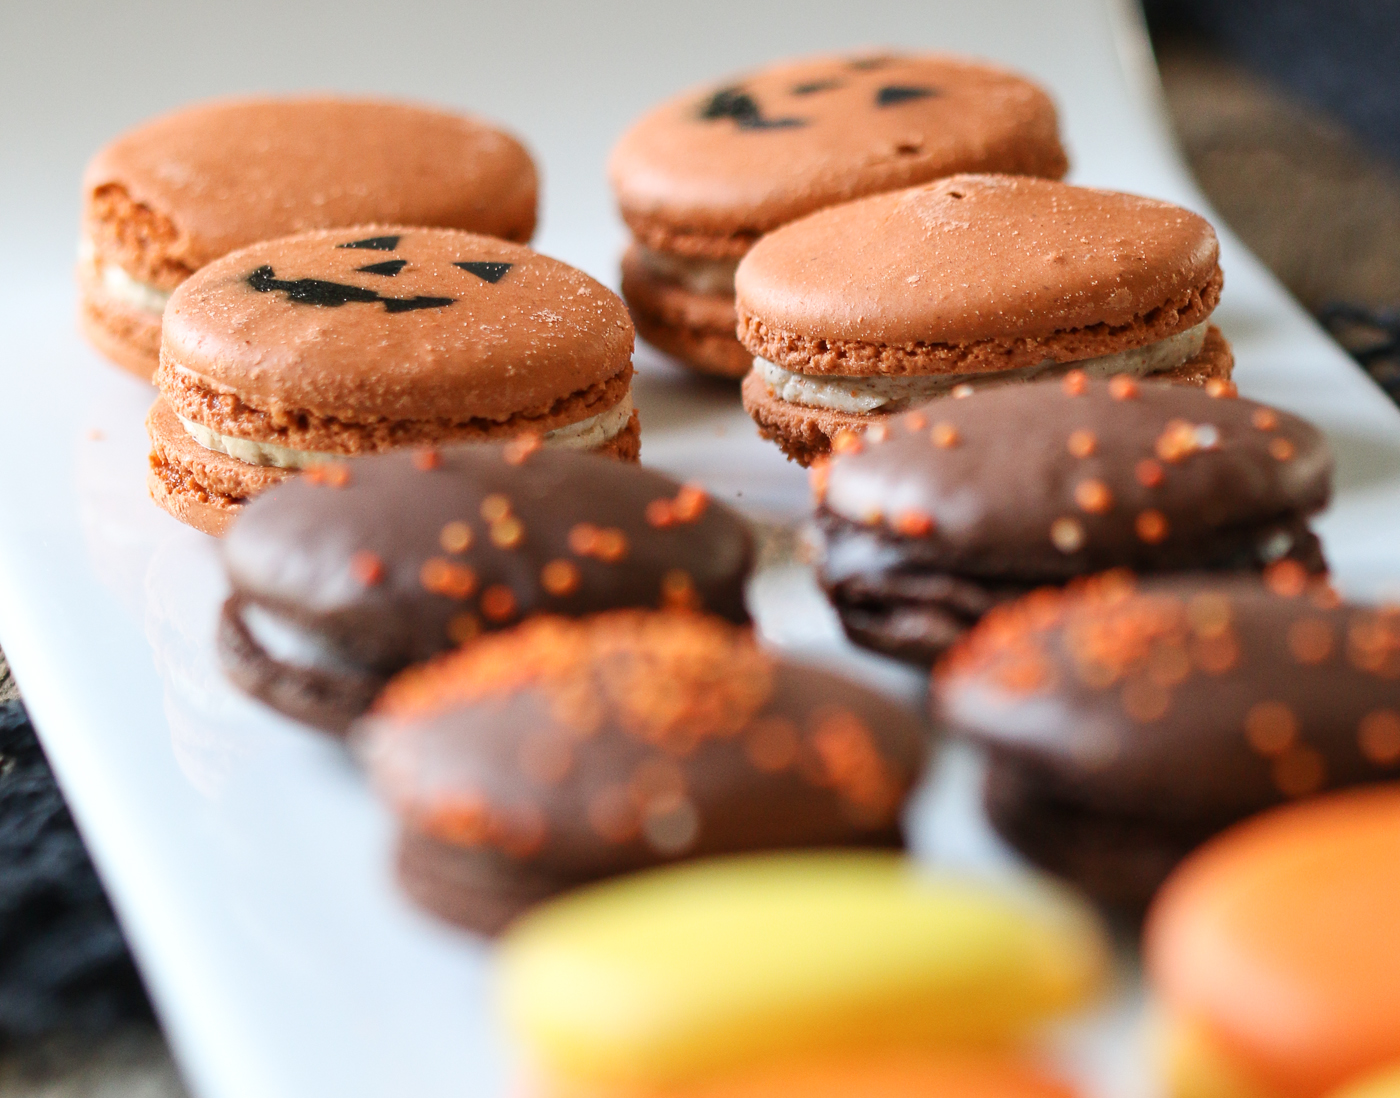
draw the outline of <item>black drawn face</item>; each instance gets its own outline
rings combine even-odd
[[[246,276],[245,283],[257,293],[284,293],[291,303],[336,309],[351,303],[382,304],[387,313],[393,314],[452,306],[458,297],[435,294],[390,292],[395,284],[379,280],[397,279],[406,269],[423,274],[425,270],[410,259],[398,256],[352,268],[354,273],[371,276],[366,285],[312,277],[279,278],[272,265],[263,265]],[[498,261],[460,260],[449,264],[485,283],[496,284],[512,270],[513,264]],[[379,236],[337,245],[336,250],[363,250],[392,253],[400,251],[401,236]],[[442,286],[444,290],[460,290],[460,283],[453,279],[441,279],[454,284]]]
[[[819,120],[824,111],[822,99],[839,96],[841,114],[848,112],[851,97],[877,111],[896,108],[912,101],[934,97],[940,94],[938,89],[927,85],[895,82],[881,72],[898,63],[896,58],[873,56],[852,59],[838,66],[832,75],[803,81],[781,90],[761,94],[749,85],[732,85],[716,91],[699,105],[696,117],[705,123],[730,122],[739,130],[748,131],[789,129],[803,127]]]

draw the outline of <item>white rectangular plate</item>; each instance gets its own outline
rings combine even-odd
[[[784,55],[878,44],[958,50],[1002,61],[1040,78],[1058,97],[1078,181],[1160,196],[1205,209],[1171,149],[1137,15],[1114,0],[859,3],[714,0],[701,4],[544,3],[386,5],[363,0],[312,6],[253,0],[235,6],[158,3],[142,13],[94,1],[83,10],[40,4],[14,16],[16,55],[0,72],[8,114],[3,186],[8,261],[0,270],[4,341],[0,410],[0,640],[126,928],[192,1090],[206,1098],[498,1095],[506,1088],[508,1057],[489,1010],[489,948],[415,913],[394,892],[386,864],[392,827],[340,747],[241,698],[224,683],[210,654],[213,619],[224,590],[214,542],[171,521],[146,500],[143,416],[152,392],[102,363],[75,336],[69,265],[76,237],[77,179],[83,158],[101,141],[145,116],[196,97],[257,88],[331,87],[417,97],[470,108],[518,129],[543,159],[547,204],[539,247],[612,282],[622,239],[603,180],[606,149],[631,117],[679,88]],[[1400,507],[1400,415],[1225,231],[1226,291],[1217,319],[1236,348],[1241,390],[1308,416],[1326,428],[1338,456],[1337,501],[1318,525],[1340,582],[1350,593],[1377,594],[1395,577]],[[807,507],[804,475],[756,436],[731,389],[690,380],[642,348],[638,388],[647,463],[704,483],[759,519],[794,519]],[[849,649],[806,573],[790,565],[760,575],[753,593],[764,632],[776,643],[843,664],[913,698],[923,689],[916,676]],[[1118,997],[1058,1040],[1059,1055],[1092,1095],[1150,1096],[1138,1024],[1141,1004],[1130,962]],[[1021,872],[977,815],[975,759],[953,752],[912,814],[917,846],[929,857],[997,872]]]

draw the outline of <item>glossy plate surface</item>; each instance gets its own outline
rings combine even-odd
[[[31,5],[6,17],[10,57],[0,71],[6,138],[0,173],[9,260],[0,273],[0,640],[127,929],[193,1092],[205,1098],[502,1095],[510,1059],[489,1012],[490,950],[417,914],[391,888],[387,859],[392,829],[342,749],[240,698],[219,677],[209,641],[223,586],[213,542],[171,521],[146,500],[143,417],[152,392],[102,363],[75,335],[72,278],[79,173],[86,155],[122,128],[193,98],[258,89],[331,88],[443,101],[505,121],[543,160],[546,207],[537,246],[612,283],[624,235],[612,212],[602,169],[608,146],[630,119],[662,96],[780,56],[877,44],[957,50],[1002,61],[1042,80],[1059,100],[1077,181],[1159,195],[1209,213],[1172,152],[1136,13],[1112,0],[851,3],[711,0],[703,4],[553,3],[383,5],[361,0],[301,6],[254,0],[236,6],[153,3],[139,13],[93,0],[86,5]],[[1338,456],[1338,499],[1319,525],[1340,584],[1350,593],[1379,594],[1400,574],[1400,415],[1228,233],[1222,231],[1227,289],[1216,317],[1237,350],[1241,390],[1312,418],[1326,429]],[[731,389],[690,380],[641,348],[638,384],[646,463],[697,480],[765,522],[790,521],[806,509],[805,475],[757,437]],[[804,570],[780,561],[759,575],[753,593],[763,629],[774,642],[831,661],[917,699],[918,677],[850,650]],[[1057,1039],[1058,1054],[1092,1095],[1149,1096],[1138,997],[1129,965],[1120,997]],[[976,759],[951,752],[913,814],[917,845],[928,857],[1015,875],[1017,864],[988,834],[976,810]]]

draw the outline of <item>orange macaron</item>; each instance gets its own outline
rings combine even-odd
[[[1146,930],[1146,963],[1165,1015],[1167,1069],[1175,1098],[1317,1098],[1400,1061],[1400,783],[1315,799],[1263,814],[1221,835],[1188,860],[1165,885],[1150,914]]]

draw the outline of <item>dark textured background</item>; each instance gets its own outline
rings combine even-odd
[[[1319,314],[1395,396],[1400,394],[1400,44],[1400,3],[1341,0],[1149,0],[1147,7],[1171,112],[1188,162],[1219,213],[1307,307]],[[114,919],[19,703],[11,701],[7,672],[0,656],[0,1096],[175,1098],[182,1093]]]

